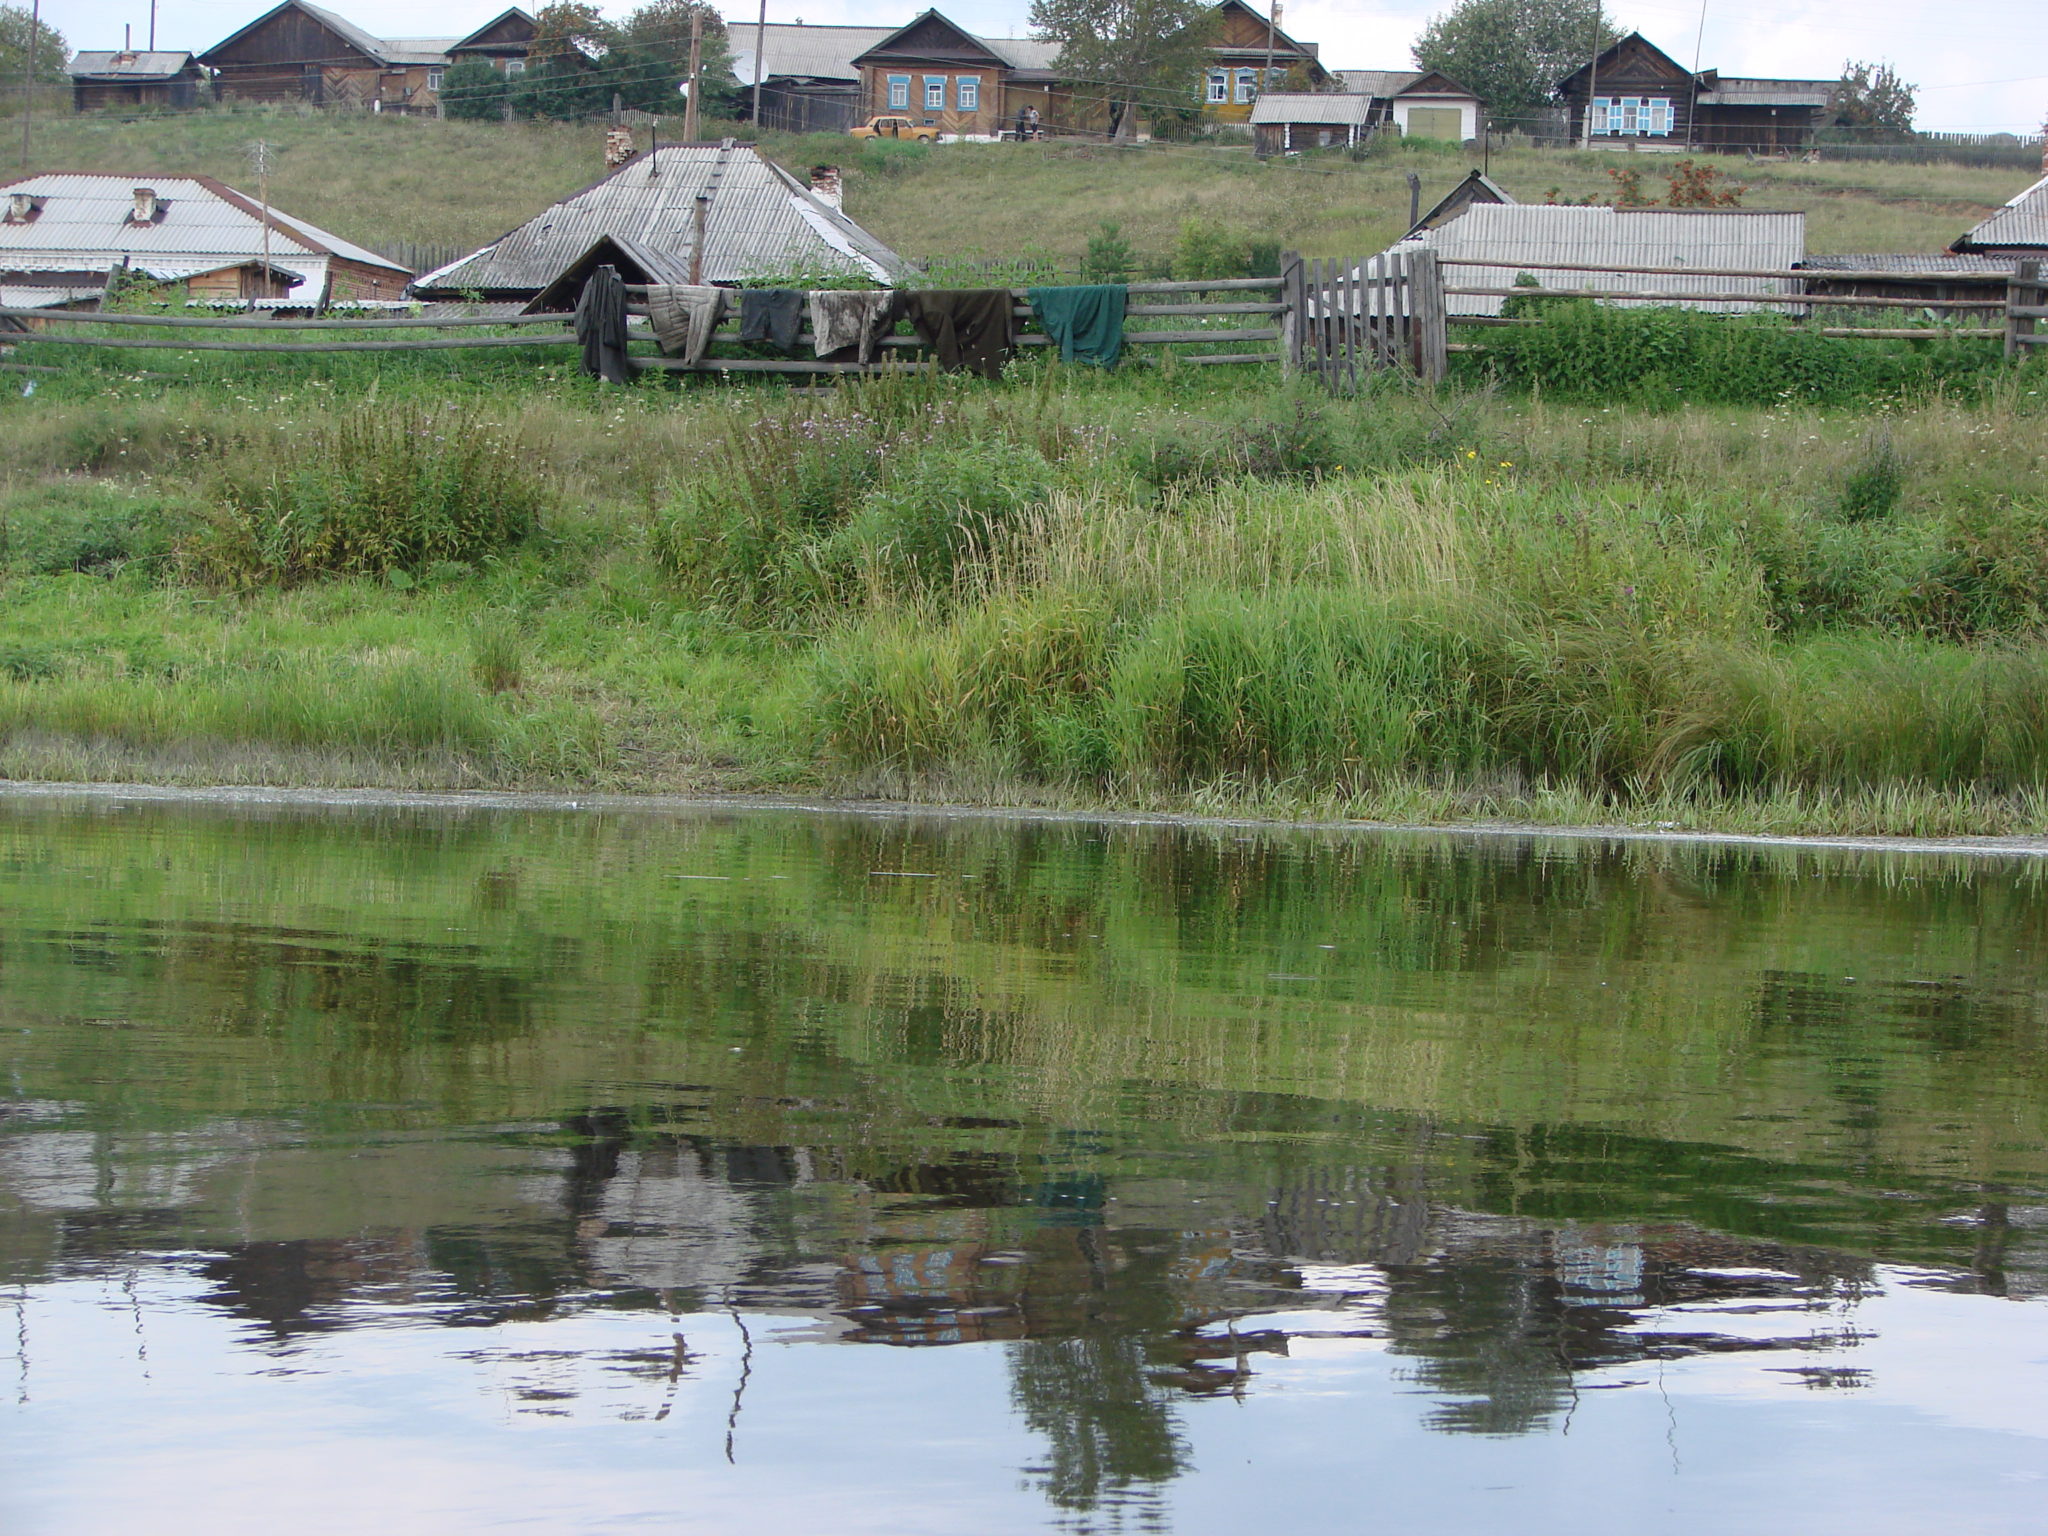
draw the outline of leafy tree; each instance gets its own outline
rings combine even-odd
[[[1905,134],[1912,133],[1918,88],[1905,82],[1890,63],[1846,61],[1836,92],[1833,107],[1833,123],[1837,127]]]
[[[601,73],[626,104],[655,113],[678,113],[683,102],[677,88],[688,77],[692,15],[703,17],[698,84],[700,114],[717,116],[729,108],[733,91],[729,38],[724,20],[706,0],[650,0],[612,30]]]
[[[1216,14],[1207,0],[1032,0],[1028,19],[1035,35],[1061,45],[1056,68],[1082,101],[1092,98],[1108,103],[1113,136],[1124,141],[1135,137],[1138,114],[1155,110],[1166,116],[1174,108],[1199,101]]]
[[[1558,82],[1620,37],[1600,0],[1461,0],[1428,22],[1411,50],[1418,69],[1439,71],[1470,87],[1497,122],[1528,118],[1549,103]]]
[[[466,59],[453,65],[446,71],[439,96],[443,111],[450,118],[466,120],[494,120],[502,117],[511,90],[505,76],[490,63],[480,59]]]
[[[582,0],[555,0],[535,12],[536,33],[529,45],[527,70],[509,88],[513,113],[523,118],[572,119],[592,115],[609,107],[609,93],[599,81],[597,65],[611,46],[613,29],[594,5]]]
[[[11,5],[0,5],[0,83],[18,89],[28,64],[27,56],[33,23],[35,46],[35,78],[40,83],[62,85],[69,82],[65,69],[71,55],[65,36],[46,21],[36,21],[29,8]]]

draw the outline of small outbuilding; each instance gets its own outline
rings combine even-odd
[[[1346,93],[1267,92],[1257,97],[1250,116],[1257,155],[1264,156],[1317,149],[1356,146],[1370,133],[1370,98]]]
[[[66,70],[72,85],[74,110],[81,112],[108,110],[174,110],[196,106],[205,84],[205,73],[189,51],[82,51],[73,56]]]
[[[905,260],[754,148],[729,140],[722,143],[669,145],[637,155],[616,171],[546,209],[485,247],[416,280],[412,292],[421,298],[529,302],[550,290],[571,307],[576,295],[559,280],[583,264],[602,237],[608,237],[653,279],[732,284],[763,277],[854,279],[891,286],[911,274]]]

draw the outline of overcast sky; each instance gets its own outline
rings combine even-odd
[[[1851,7],[1838,0],[1706,0],[1704,34],[1697,0],[1609,0],[1620,25],[1639,30],[1682,63],[1691,63],[1696,47],[1701,66],[1746,75],[1835,78],[1846,58],[1891,60],[1920,91],[1918,125],[1925,130],[2036,132],[2048,113],[2048,37],[2041,24],[2048,0],[1978,0],[1960,13],[1924,0],[1865,0]],[[1336,68],[1406,68],[1414,34],[1449,0],[1297,0],[1283,11],[1282,26],[1298,39],[1319,43],[1324,62]],[[502,0],[327,0],[328,6],[380,36],[460,35],[504,9]],[[73,48],[119,47],[124,25],[133,25],[138,44],[147,36],[148,0],[43,0],[43,14],[63,31]],[[159,0],[158,45],[202,51],[263,11],[262,0]],[[887,25],[907,20],[931,0],[770,0],[769,21]],[[964,26],[987,35],[1025,35],[1028,0],[948,0],[940,8]],[[604,10],[617,15],[633,9],[632,0],[612,0]],[[752,19],[755,9],[745,4],[731,19]]]

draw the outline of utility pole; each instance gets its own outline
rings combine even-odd
[[[272,148],[266,141],[258,140],[251,145],[250,154],[259,180],[259,201],[261,209],[260,237],[261,241],[262,272],[259,277],[259,286],[266,288],[271,280],[271,218],[267,192],[269,172],[273,156]]]
[[[1281,0],[1272,0],[1269,16],[1267,45],[1264,69],[1258,89],[1261,94],[1270,88],[1274,64],[1277,28],[1281,12]]]
[[[688,86],[686,99],[684,136],[685,142],[696,142],[699,129],[699,93],[703,22],[702,6],[692,6]]]
[[[39,0],[32,0],[31,23],[26,54],[26,71],[24,79],[23,123],[21,165],[24,172],[29,169],[31,153],[31,126],[34,106],[35,70],[39,37]]]
[[[1594,16],[1592,50],[1589,65],[1588,89],[1583,119],[1583,147],[1591,149],[1593,135],[1592,118],[1597,82],[1597,64],[1601,49],[1604,13],[1600,6],[1596,3]]]
[[[754,55],[754,78],[752,100],[752,117],[757,137],[760,131],[762,104],[763,81],[765,76],[765,33],[767,0],[761,0],[757,22]]]
[[[149,15],[149,50],[152,52],[156,51],[157,42],[156,35],[157,0],[151,0]]]

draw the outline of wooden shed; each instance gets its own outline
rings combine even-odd
[[[73,92],[73,107],[78,112],[113,110],[172,110],[192,107],[199,102],[207,77],[191,53],[184,51],[79,51],[67,66]]]
[[[1315,93],[1269,92],[1256,99],[1251,115],[1256,153],[1262,156],[1356,145],[1369,135],[1372,100],[1367,96],[1344,93]]]

